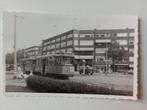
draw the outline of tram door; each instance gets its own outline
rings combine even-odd
[[[43,59],[42,62],[42,74],[45,74],[45,66],[46,62],[45,61],[47,60]]]

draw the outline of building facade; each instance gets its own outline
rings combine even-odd
[[[42,54],[42,47],[40,46],[33,46],[20,50],[17,51],[17,61],[20,66],[21,66],[22,70],[32,70],[33,72],[35,65],[35,59],[37,56],[41,56]]]
[[[94,67],[96,71],[101,71],[106,72],[111,69],[112,70],[112,64],[114,69],[113,71],[117,71],[133,68],[134,48],[134,29],[130,29],[126,28],[127,29],[120,29],[100,30],[95,30],[97,29],[91,30],[71,30],[53,37],[46,39],[42,41],[42,55],[45,55],[53,53],[72,53],[74,54],[74,58],[75,70],[78,70],[84,59],[86,61],[86,65],[89,65]],[[117,54],[113,54],[116,53],[114,49],[111,47],[116,47]],[[121,56],[121,58],[118,58],[117,57]],[[112,58],[114,56],[117,58]],[[114,45],[117,44],[117,46]],[[123,52],[122,53],[122,54],[119,53]]]
[[[39,55],[42,55],[42,51],[41,46],[33,46],[29,47],[25,49],[24,50],[24,58],[34,58]]]

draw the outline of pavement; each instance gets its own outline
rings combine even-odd
[[[19,86],[26,87],[26,80],[24,79],[13,79],[14,73],[10,73],[10,72],[6,74],[6,85],[12,85]]]
[[[28,88],[27,89],[26,79],[13,79],[14,73],[13,71],[8,71],[10,72],[6,72],[6,92],[34,92]]]
[[[105,87],[111,89],[118,90],[129,91],[133,91],[133,75],[129,74],[117,73],[119,74],[113,73],[106,73],[108,74],[100,73],[95,73],[92,75],[75,75],[75,76],[70,78],[69,80],[71,81],[85,83],[91,85],[93,85]]]

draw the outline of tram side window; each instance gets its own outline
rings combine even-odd
[[[50,65],[53,66],[54,65],[54,61],[52,57],[50,57]]]
[[[71,64],[72,60],[70,57],[65,57],[64,59],[64,63],[67,64]]]
[[[60,65],[60,60],[58,56],[55,61],[55,65]]]
[[[53,58],[49,57],[49,65],[52,66],[52,59]]]
[[[37,58],[36,62],[36,66],[39,66],[39,63]]]
[[[49,67],[50,63],[50,58],[49,57],[47,58],[48,64],[47,64]]]
[[[48,59],[46,59],[45,62],[46,65],[48,65]]]
[[[37,59],[37,66],[40,66],[41,64],[41,59]]]

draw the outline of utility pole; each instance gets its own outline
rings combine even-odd
[[[105,55],[106,59],[105,62],[106,60],[105,64],[106,62],[106,73],[108,73],[108,43],[107,45],[108,41],[107,43],[108,39],[108,33],[106,37],[107,38],[106,41],[106,57]]]
[[[127,53],[128,57],[128,66],[127,70],[129,70],[129,65],[130,67],[129,63],[129,59],[130,51],[130,39],[129,28],[127,28],[127,41],[128,51],[128,55]]]
[[[17,76],[17,58],[16,45],[16,20],[17,16],[15,14],[14,16],[14,75]]]
[[[93,53],[92,66],[93,69],[96,70],[95,67],[96,63],[95,59],[96,61],[96,45],[97,47],[96,42],[96,36],[97,32],[96,31],[98,30],[94,29],[93,32],[93,50],[94,48]]]
[[[17,44],[17,38],[15,37],[17,37],[16,33],[17,29],[17,19],[19,16],[15,15],[14,16],[14,76],[18,77],[16,76],[18,76],[17,67],[17,48],[16,50]],[[23,18],[24,17],[22,17],[22,18]],[[20,17],[21,17],[21,16],[20,16]]]

